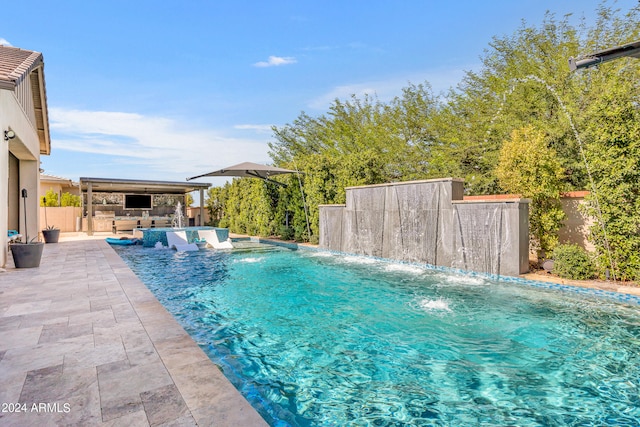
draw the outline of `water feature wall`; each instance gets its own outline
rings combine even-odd
[[[463,180],[448,178],[440,179],[346,188],[346,205],[320,205],[320,247],[343,252],[450,267],[502,275],[516,275],[528,271],[528,200],[512,200],[463,202]]]
[[[528,199],[511,199],[505,200],[465,201],[454,201],[454,255],[451,266],[455,268],[494,274],[514,276],[528,271],[529,264]]]

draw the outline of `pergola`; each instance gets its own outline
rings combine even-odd
[[[87,193],[87,234],[93,235],[93,207],[91,202],[94,192],[130,194],[186,194],[198,190],[200,199],[200,217],[204,219],[204,191],[210,187],[211,183],[194,183],[162,181],[136,180],[80,177],[80,188],[82,194]]]

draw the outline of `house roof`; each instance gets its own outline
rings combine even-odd
[[[41,182],[65,184],[71,186],[76,186],[76,188],[79,184],[77,182],[73,182],[71,179],[52,175],[44,174],[40,174],[40,180]]]
[[[32,106],[35,120],[33,124],[37,131],[40,142],[40,154],[49,155],[51,149],[48,118],[48,114],[44,73],[44,63],[42,54],[38,52],[0,45],[0,89],[7,90],[16,91],[18,87],[24,84],[30,85],[31,89]],[[23,104],[23,109],[27,106]]]
[[[7,46],[0,46],[0,84],[3,89],[12,89],[16,87],[17,82],[30,72],[32,68],[42,62],[42,57],[41,53]]]

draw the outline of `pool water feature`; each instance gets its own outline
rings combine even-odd
[[[615,301],[427,269],[417,265],[391,263],[365,257],[336,255],[321,251],[301,250],[251,243],[233,242],[238,248],[231,251],[206,250],[186,253],[137,247],[114,248],[260,413],[273,426],[382,426],[509,425],[528,426],[551,425],[639,425],[640,413],[640,308]]]

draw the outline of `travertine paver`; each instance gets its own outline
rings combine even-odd
[[[104,240],[75,240],[46,245],[40,267],[33,269],[16,269],[9,265],[6,272],[0,272],[0,411],[0,426],[56,426],[60,425],[151,426],[171,425],[190,426],[267,426],[265,422],[223,375]]]

